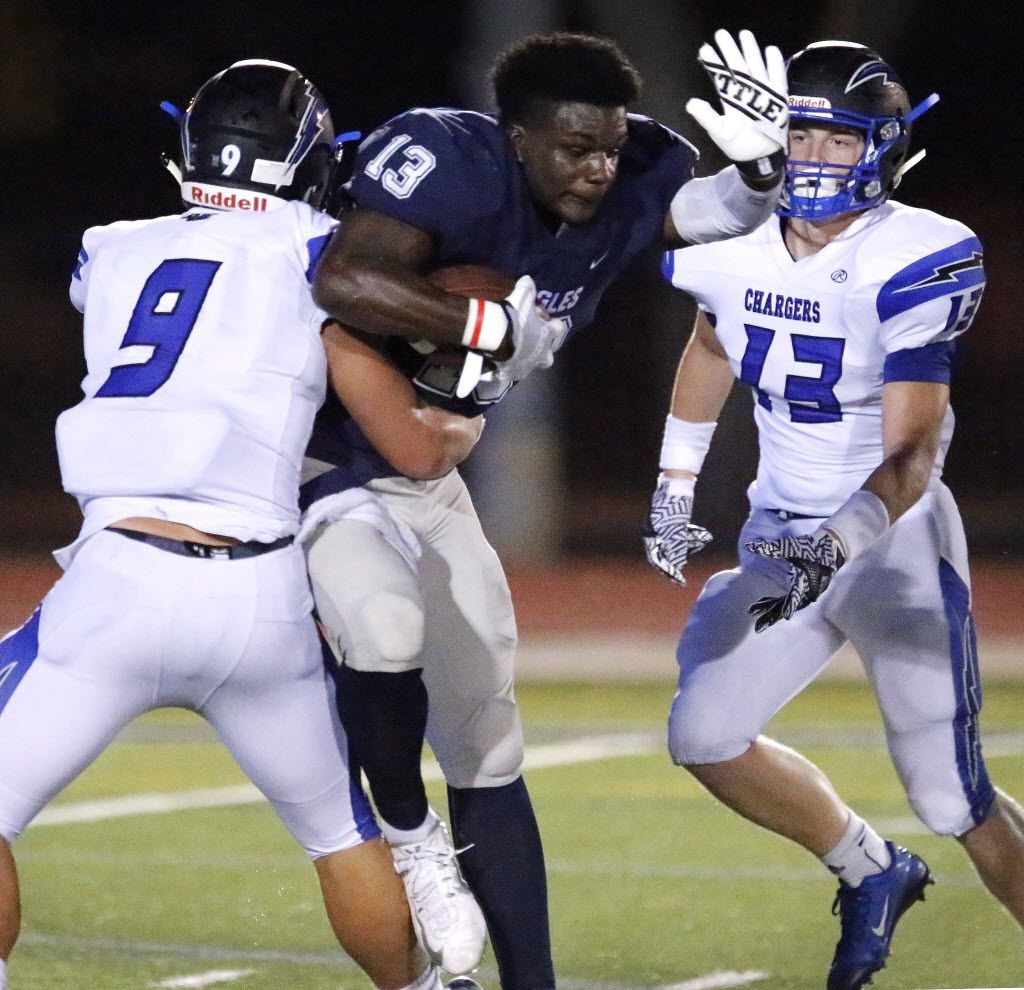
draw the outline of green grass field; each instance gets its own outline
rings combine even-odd
[[[748,986],[768,988],[822,988],[838,928],[830,913],[835,882],[812,857],[737,818],[715,802],[657,748],[671,691],[667,686],[618,684],[523,685],[519,691],[530,747],[597,735],[650,733],[652,752],[528,771],[548,856],[556,962],[563,990],[630,990],[671,987],[715,972],[768,973]],[[24,897],[24,933],[10,966],[13,990],[132,989],[156,986],[222,986],[253,990],[364,990],[371,985],[344,959],[329,933],[310,866],[265,805],[255,804],[30,828],[16,845]],[[1024,944],[1017,929],[980,886],[957,843],[917,832],[883,747],[880,722],[865,686],[830,683],[812,687],[775,721],[772,731],[820,764],[855,808],[927,857],[938,882],[900,924],[889,967],[875,980],[878,989],[1024,986]],[[239,784],[244,778],[200,721],[183,712],[161,712],[139,721],[58,801],[63,802]],[[1024,736],[1019,733],[1024,685],[990,685],[982,725],[990,739],[989,768],[994,780],[1013,794],[1024,795]],[[498,990],[492,959],[486,959],[481,978],[489,990]],[[433,800],[443,802],[442,789],[433,784]]]

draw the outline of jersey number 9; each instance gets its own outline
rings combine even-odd
[[[105,381],[96,393],[96,397],[144,397],[153,394],[169,378],[196,323],[201,309],[221,262],[197,259],[170,259],[162,262],[149,276],[136,303],[120,348],[146,344],[154,349],[146,361],[114,367]]]

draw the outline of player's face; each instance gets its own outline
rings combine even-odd
[[[855,166],[860,160],[865,148],[865,138],[861,132],[847,128],[835,126],[809,126],[802,124],[798,126],[789,126],[789,159],[841,166]]]
[[[510,129],[510,136],[522,165],[534,204],[563,223],[580,224],[591,219],[611,187],[617,172],[620,152],[628,137],[625,107],[602,107],[580,103],[552,103],[539,109],[528,124],[516,125]]]

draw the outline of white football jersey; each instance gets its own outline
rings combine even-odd
[[[299,520],[297,501],[302,456],[326,388],[326,360],[319,333],[327,315],[314,304],[309,287],[312,270],[336,222],[302,202],[290,202],[269,213],[215,212],[195,208],[178,215],[88,229],[70,287],[71,300],[84,314],[84,341],[88,372],[82,384],[84,399],[57,419],[57,443],[64,488],[78,498],[86,518],[78,543],[99,529],[127,515],[161,518],[244,540],[270,541],[297,531]]]
[[[737,378],[753,387],[760,448],[758,475],[749,492],[752,506],[825,517],[835,511],[883,460],[881,428],[882,388],[886,381],[949,381],[954,338],[969,328],[985,285],[981,241],[964,225],[941,215],[889,201],[861,216],[839,237],[816,254],[795,262],[784,244],[777,216],[750,234],[730,240],[684,248],[665,255],[665,271],[674,285],[692,294],[711,321]],[[933,474],[938,479],[953,430],[953,413],[947,411]]]

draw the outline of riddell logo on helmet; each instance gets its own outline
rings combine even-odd
[[[193,204],[225,210],[234,210],[252,212],[265,212],[271,210],[282,201],[277,197],[257,194],[241,190],[237,191],[195,182],[186,181],[182,185],[183,198]]]
[[[797,108],[824,109],[831,109],[831,103],[827,98],[790,95],[788,99],[789,106]]]

